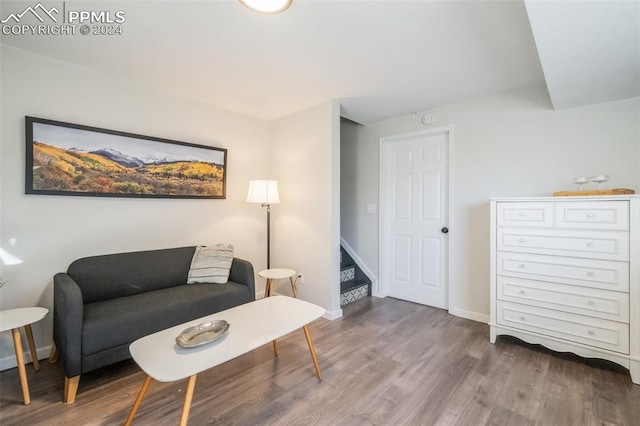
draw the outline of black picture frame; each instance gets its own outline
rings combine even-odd
[[[226,149],[76,124],[27,116],[25,120],[26,140],[25,194],[144,198],[209,199],[226,199],[227,153]]]

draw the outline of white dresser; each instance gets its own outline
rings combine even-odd
[[[606,359],[628,368],[634,383],[640,383],[640,194],[630,196],[584,197],[491,198],[491,306],[490,339],[493,344],[499,334],[511,335],[530,343],[537,343],[556,351],[571,352],[584,357]]]

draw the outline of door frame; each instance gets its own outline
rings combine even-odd
[[[456,235],[453,220],[453,203],[454,197],[453,174],[454,163],[453,159],[454,131],[454,126],[442,126],[438,127],[381,137],[379,139],[379,242],[379,273],[377,284],[371,291],[374,296],[383,298],[387,296],[387,286],[389,269],[386,259],[389,259],[387,235],[388,204],[386,198],[388,190],[388,183],[385,178],[388,171],[386,159],[390,145],[420,136],[428,136],[445,133],[448,135],[448,165],[447,188],[448,195],[447,210],[447,227],[454,230],[449,233],[447,244],[447,266],[445,271],[445,278],[447,309],[450,313],[452,309],[452,297],[454,286],[451,279],[453,268],[453,241],[452,234]]]

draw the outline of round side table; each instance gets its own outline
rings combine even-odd
[[[258,273],[259,276],[266,279],[265,296],[263,297],[268,297],[272,296],[273,292],[273,280],[284,279],[289,278],[294,298],[297,298],[297,293],[295,285],[294,276],[296,275],[296,271],[292,269],[282,268],[273,268],[269,269],[263,270]],[[277,340],[273,340],[272,343],[275,356],[279,355],[278,354],[277,345]]]
[[[275,268],[263,270],[258,273],[259,276],[267,280],[265,290],[265,297],[270,297],[273,293],[273,281],[275,280],[288,278],[290,282],[294,298],[297,298],[297,291],[295,286],[295,282],[293,277],[296,275],[296,271],[292,269],[282,268]]]
[[[26,373],[24,362],[22,341],[19,328],[24,327],[32,359],[33,365],[35,371],[39,371],[39,364],[34,340],[31,325],[32,324],[41,320],[48,314],[48,309],[40,307],[29,307],[27,308],[22,308],[0,311],[0,332],[11,330],[12,333],[18,370],[23,394],[24,404],[26,405],[30,404],[30,398]]]

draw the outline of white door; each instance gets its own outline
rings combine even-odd
[[[385,295],[441,308],[448,308],[448,219],[450,129],[436,131],[424,131],[381,139],[381,214],[381,280]]]

